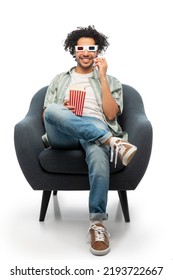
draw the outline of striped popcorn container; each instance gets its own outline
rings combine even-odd
[[[82,116],[84,104],[85,99],[86,91],[78,89],[71,89],[70,92],[70,98],[69,103],[70,105],[75,107],[75,114],[78,116]]]

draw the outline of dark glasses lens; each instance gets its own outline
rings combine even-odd
[[[82,46],[77,46],[77,50],[79,51],[83,51],[84,49],[84,47]]]
[[[95,46],[90,46],[88,47],[89,51],[94,51],[95,50]]]

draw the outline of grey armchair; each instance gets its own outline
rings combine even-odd
[[[46,93],[47,87],[43,87],[33,96],[28,113],[20,122],[15,125],[14,138],[16,154],[21,168],[26,179],[33,189],[42,191],[42,198],[39,221],[44,221],[51,193],[55,195],[61,190],[71,191],[78,190],[89,190],[89,184],[87,166],[85,162],[84,153],[82,149],[75,150],[71,149],[67,150],[60,149],[46,148],[43,143],[41,137],[45,132],[42,120],[42,111],[44,99]],[[142,99],[139,93],[133,88],[127,85],[123,85],[124,99],[124,107],[123,114],[119,118],[119,122],[123,129],[129,133],[129,141],[139,148],[134,158],[127,167],[122,166],[119,160],[116,170],[110,163],[110,189],[118,192],[119,198],[125,221],[130,222],[129,208],[128,206],[127,191],[135,189],[145,174],[150,158],[152,146],[152,126],[146,115]]]

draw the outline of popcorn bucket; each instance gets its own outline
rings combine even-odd
[[[82,116],[84,104],[85,99],[86,91],[77,89],[71,89],[70,92],[70,98],[69,103],[70,105],[75,107],[75,114],[78,116]]]

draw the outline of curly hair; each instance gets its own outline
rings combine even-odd
[[[69,51],[71,55],[75,56],[74,55],[75,49],[75,45],[77,45],[77,41],[82,37],[89,38],[93,38],[95,41],[96,45],[98,45],[98,49],[99,53],[104,52],[107,48],[109,45],[108,40],[107,42],[107,37],[103,34],[97,31],[93,25],[92,26],[84,27],[77,27],[77,29],[68,34],[66,39],[64,43],[64,47],[65,51]]]

